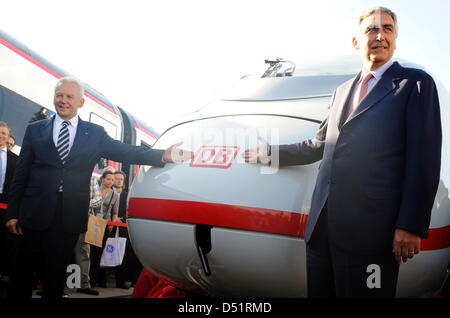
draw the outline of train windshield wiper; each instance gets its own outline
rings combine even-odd
[[[295,70],[296,66],[294,62],[287,60],[283,58],[276,58],[276,60],[270,60],[266,59],[264,63],[269,64],[268,68],[261,77],[262,78],[273,77],[285,77],[292,76]]]

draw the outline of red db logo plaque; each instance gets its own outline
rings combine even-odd
[[[239,147],[235,146],[203,146],[198,149],[193,159],[190,164],[191,167],[202,167],[219,168],[226,169],[231,166],[239,151]]]

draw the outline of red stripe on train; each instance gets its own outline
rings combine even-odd
[[[437,228],[430,228],[429,231],[429,235],[428,239],[423,239],[421,242],[421,250],[435,250],[442,249],[450,247],[450,225],[448,225],[443,227]]]
[[[303,214],[267,209],[242,206],[190,201],[169,200],[146,198],[130,198],[128,209],[128,217],[136,217],[197,224],[206,224],[224,227],[263,232],[295,236],[303,237],[307,219],[307,215]]]
[[[308,215],[299,213],[235,205],[189,201],[157,199],[151,198],[129,198],[128,216],[133,217],[153,219],[195,224],[205,224],[223,227],[270,233],[302,237],[304,237],[306,224]],[[421,241],[421,250],[436,250],[450,247],[450,226],[429,229],[429,238]]]
[[[0,37],[0,43],[2,44],[20,56],[21,56],[27,60],[40,68],[58,79],[60,79],[62,76],[48,67],[42,63],[33,58],[4,39]]]
[[[158,137],[143,127],[136,123],[134,124],[135,128],[136,128],[140,130],[155,139],[158,139]]]
[[[15,46],[4,39],[0,37],[0,44],[2,44],[17,54],[30,62],[43,70],[58,79],[62,78],[62,75],[61,75],[37,60],[32,57]],[[89,93],[85,91],[85,95],[108,110],[117,115],[119,114],[112,108]]]

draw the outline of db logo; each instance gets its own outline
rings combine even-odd
[[[202,167],[219,168],[226,169],[231,166],[239,151],[239,147],[235,146],[202,146],[196,153],[193,159],[190,164],[191,167]]]

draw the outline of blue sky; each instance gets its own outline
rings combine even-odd
[[[351,43],[354,27],[361,12],[374,5],[386,6],[397,13],[399,23],[396,56],[424,66],[449,89],[450,85],[450,46],[448,33],[450,29],[450,0],[393,0],[389,1],[353,0],[310,0],[229,0],[225,1],[203,0],[127,1],[107,0],[81,0],[74,2],[51,0],[16,0],[2,3],[0,14],[0,28],[41,55],[100,91],[114,103],[132,112],[157,129],[163,130],[174,117],[197,108],[213,98],[243,75],[264,69],[264,58],[284,57],[300,63],[307,58],[355,53]]]

